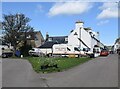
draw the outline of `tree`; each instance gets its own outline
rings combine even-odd
[[[10,14],[8,15],[3,15],[3,19],[4,19],[2,23],[2,31],[3,29],[5,34],[4,38],[7,43],[11,43],[13,46],[14,53],[15,53],[17,45],[21,42],[23,41],[25,46],[26,44],[26,39],[27,41],[26,34],[28,32],[33,32],[34,31],[33,27],[29,26],[28,22],[30,22],[30,18],[27,17],[23,14]]]

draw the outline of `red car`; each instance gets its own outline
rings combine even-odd
[[[102,50],[100,53],[100,56],[108,56],[109,54],[110,53],[106,50]]]

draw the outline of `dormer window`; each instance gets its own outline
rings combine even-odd
[[[31,35],[28,35],[27,37],[28,39],[31,38]]]
[[[74,35],[78,35],[76,31],[74,34]]]
[[[69,31],[72,33],[74,30]]]
[[[53,38],[48,38],[48,42],[49,40],[51,43],[52,39]]]
[[[65,41],[68,41],[68,38],[66,36]]]

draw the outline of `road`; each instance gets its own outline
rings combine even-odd
[[[102,57],[96,58],[87,62],[83,64],[73,68],[66,71],[56,73],[44,74],[38,74],[33,71],[31,66],[28,61],[24,60],[23,60],[17,59],[19,60],[13,59],[14,60],[3,59],[2,65],[3,69],[3,87],[42,87],[48,87],[46,86],[53,87],[117,87],[118,85],[118,59],[117,54],[112,54],[114,55],[110,55],[107,57]]]
[[[2,88],[2,58],[0,58],[0,89]]]
[[[117,54],[113,54],[115,55],[110,55],[107,57],[102,57],[96,58],[79,66],[76,67],[63,72],[47,74],[42,75],[43,77],[47,79],[47,83],[49,86],[50,87],[118,87],[118,58]]]
[[[27,60],[15,59],[3,59],[2,62],[2,80],[3,78],[2,83],[2,87],[44,87],[46,86],[43,80],[41,78],[40,80],[40,75],[34,72],[30,64]]]

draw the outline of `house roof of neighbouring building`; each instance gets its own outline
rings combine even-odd
[[[49,41],[46,42],[42,45],[39,47],[37,48],[52,48],[53,45],[58,43],[56,42],[47,42]]]
[[[50,38],[51,40],[51,42],[63,43],[67,43],[68,42],[64,39],[69,37],[67,36],[56,36],[52,37],[49,37],[48,40],[48,42]]]
[[[68,42],[64,39],[69,37],[67,36],[56,36],[52,37],[53,36],[49,37],[48,38],[48,39],[44,44],[37,48],[53,48],[51,47],[55,44],[67,43]],[[52,40],[49,40],[50,39]]]
[[[92,30],[89,26],[88,28],[83,28],[87,31]]]
[[[115,44],[119,42],[120,41],[120,37],[116,39]]]

